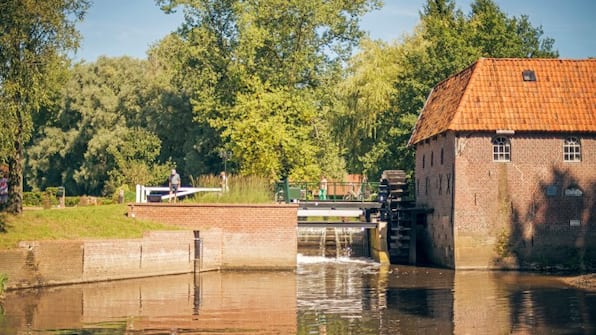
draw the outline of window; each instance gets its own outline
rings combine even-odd
[[[510,161],[511,157],[511,147],[510,142],[508,138],[503,136],[498,136],[493,138],[492,142],[493,148],[493,161]]]
[[[434,164],[434,152],[431,152],[430,166],[432,167]]]
[[[563,150],[564,162],[577,162],[581,161],[581,145],[579,139],[576,137],[567,137],[564,142]]]
[[[424,170],[425,166],[425,155],[423,155],[422,158],[422,167]]]
[[[416,194],[418,197],[420,190],[420,181],[417,177],[416,179]]]
[[[532,70],[524,70],[522,73],[523,82],[524,81],[528,81],[535,82],[536,80],[536,75],[534,71]]]
[[[443,165],[444,161],[444,152],[443,148],[441,148],[440,157],[440,164]]]

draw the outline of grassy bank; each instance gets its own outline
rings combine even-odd
[[[176,229],[158,223],[127,218],[127,205],[121,204],[112,205],[67,207],[62,209],[26,209],[22,215],[16,216],[0,213],[0,249],[9,249],[16,248],[19,241],[44,240],[60,240],[130,238],[140,238],[144,232],[151,230],[167,230]],[[184,199],[183,202],[214,203],[269,203],[273,201],[273,193],[270,183],[265,179],[257,177],[250,177],[229,176],[228,181],[228,192],[221,192],[201,193]],[[208,175],[192,180],[192,184],[204,187],[221,187],[221,179],[215,175]]]
[[[168,230],[175,229],[158,223],[127,218],[127,205],[123,205],[107,205],[44,210],[40,209],[26,209],[21,216],[13,216],[0,213],[0,249],[9,249],[16,248],[19,241],[28,240],[83,239],[104,238],[108,239],[115,238],[140,238],[146,230]]]

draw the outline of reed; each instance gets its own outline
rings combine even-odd
[[[219,192],[199,193],[185,201],[189,202],[212,203],[269,203],[273,202],[273,185],[265,178],[254,176],[242,176],[230,175],[228,178],[228,190],[224,192]],[[203,175],[191,180],[194,187],[221,187],[221,180],[219,176],[215,175]]]

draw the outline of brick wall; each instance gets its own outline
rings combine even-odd
[[[455,138],[452,133],[447,133],[417,145],[416,154],[415,193],[417,206],[432,208],[433,212],[428,214],[426,227],[417,231],[418,261],[439,264],[450,267],[454,267],[454,240],[452,216],[452,212],[454,189],[454,172]]]
[[[129,217],[148,219],[194,231],[199,231],[202,240],[208,245],[215,243],[221,243],[221,267],[227,269],[293,269],[296,265],[297,241],[297,204],[251,204],[247,205],[229,204],[181,204],[159,203],[148,203],[144,204],[130,204],[129,209]],[[221,229],[221,241],[212,241],[207,234],[214,229]]]
[[[296,265],[297,241],[297,205],[260,205],[134,204],[129,207],[129,216],[159,221],[183,229],[176,231],[149,232],[141,239],[20,242],[20,249],[0,251],[0,273],[8,274],[7,288],[16,288],[98,281],[193,272],[195,267],[201,271],[224,269],[294,269]],[[199,231],[201,258],[195,262],[195,231]]]
[[[435,208],[435,212],[429,216],[427,234],[430,259],[438,264],[459,268],[493,268],[510,267],[565,266],[575,264],[591,268],[595,268],[596,225],[596,135],[579,135],[582,147],[582,162],[563,162],[563,143],[565,136],[538,134],[516,134],[510,137],[511,145],[511,162],[493,162],[491,141],[495,133],[475,133],[458,136],[442,135],[418,145],[416,161],[417,165],[416,178],[420,188],[417,192],[417,204]],[[447,186],[445,178],[440,179],[439,175],[448,173],[450,163],[454,166],[454,177],[451,181],[453,194],[444,194]],[[440,149],[444,150],[446,168],[429,166],[429,155],[434,155],[435,163]],[[568,196],[565,192],[577,188],[581,190],[582,196]],[[450,198],[453,198],[453,215],[449,212]],[[424,170],[421,155],[427,156]],[[451,251],[449,238],[450,230],[453,238]]]

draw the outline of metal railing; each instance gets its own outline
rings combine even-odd
[[[221,188],[193,187],[180,187],[176,193],[172,194],[169,193],[169,187],[147,187],[143,185],[136,185],[136,192],[135,203],[146,203],[151,196],[157,196],[159,201],[168,200],[175,197],[180,197],[190,195],[199,192],[222,192]],[[154,192],[154,194],[150,193]]]
[[[333,201],[376,201],[379,188],[379,182],[327,182],[327,191],[325,200],[319,198],[319,192],[320,182],[308,182],[304,181],[298,182],[287,182],[285,181],[276,183],[275,188],[275,201],[280,202],[314,201],[314,200],[335,202]]]

